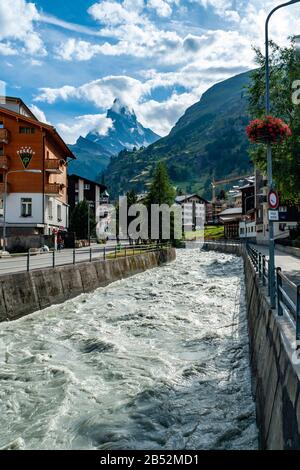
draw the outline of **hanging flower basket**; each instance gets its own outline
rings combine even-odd
[[[246,129],[247,135],[250,141],[255,143],[272,144],[279,144],[281,143],[292,135],[292,133],[288,125],[284,123],[281,119],[270,116],[266,116],[265,118],[261,119],[256,119],[250,122]]]

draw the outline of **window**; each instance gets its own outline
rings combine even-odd
[[[2,145],[0,145],[0,156],[4,156],[4,146]]]
[[[19,128],[19,133],[22,134],[34,134],[35,132],[35,128],[31,127],[27,127],[21,126]]]
[[[4,122],[2,121],[0,121],[0,129],[3,129],[4,127]]]
[[[4,181],[4,177],[3,173],[0,173],[0,183],[3,183]]]
[[[32,215],[32,199],[30,198],[21,198],[21,217],[31,217]]]
[[[48,218],[51,219],[53,218],[53,206],[52,201],[49,200],[48,203]]]
[[[3,213],[4,211],[3,206],[4,208],[3,202],[3,198],[0,198],[0,217],[3,217]]]
[[[62,210],[61,205],[58,205],[57,208],[57,219],[58,221],[62,221]]]
[[[90,190],[90,184],[84,184],[84,190]]]

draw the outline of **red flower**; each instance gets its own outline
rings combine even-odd
[[[246,128],[246,132],[248,137],[252,142],[261,143],[268,143],[279,144],[292,135],[292,133],[288,125],[284,123],[281,119],[270,116],[267,116],[263,119],[256,119],[250,122],[250,123]]]

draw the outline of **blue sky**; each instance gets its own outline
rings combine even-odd
[[[203,92],[214,83],[254,67],[252,45],[262,46],[265,14],[279,1],[265,0],[100,0],[38,0],[30,2],[26,0],[0,0],[0,53],[1,67],[0,80],[5,82],[7,95],[20,96],[35,111],[38,117],[55,125],[69,143],[73,143],[79,135],[84,135],[95,129],[104,134],[111,124],[106,118],[105,112],[116,96],[136,111],[139,121],[161,135],[166,135],[188,106],[199,100]],[[272,38],[281,44],[286,43],[288,34],[299,34],[300,18],[300,3],[277,13],[272,20],[271,29]]]

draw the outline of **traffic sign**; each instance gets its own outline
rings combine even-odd
[[[279,197],[278,193],[274,190],[271,190],[268,195],[268,202],[270,209],[274,210],[278,208],[279,204]]]
[[[269,221],[279,221],[279,211],[277,210],[269,210]]]

